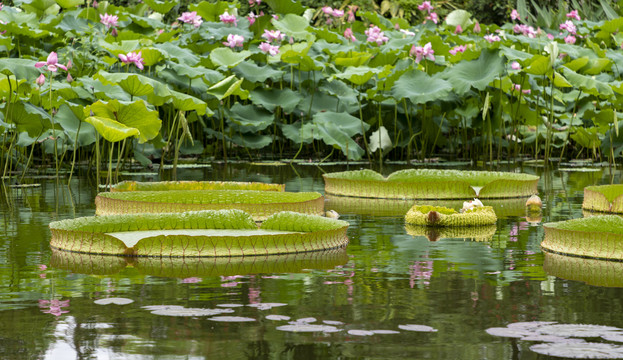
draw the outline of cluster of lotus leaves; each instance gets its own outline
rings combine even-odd
[[[324,198],[318,192],[300,192],[296,193],[288,192],[247,190],[170,190],[168,191],[141,191],[109,192],[99,193],[95,199],[96,215],[155,213],[162,213],[228,209],[237,209],[245,211],[251,214],[254,220],[261,221],[276,213],[283,211],[291,211],[314,215],[324,215]]]
[[[406,223],[411,225],[435,227],[470,227],[492,225],[496,223],[497,217],[492,207],[488,206],[479,206],[460,212],[448,207],[425,205],[414,205],[405,216]]]
[[[167,257],[205,257],[269,255],[335,249],[345,247],[349,241],[346,235],[348,223],[340,220],[292,212],[280,212],[269,217],[258,227],[252,217],[243,211],[242,210],[196,211],[181,213],[154,213],[84,217],[53,222],[49,225],[52,233],[51,247],[55,249],[88,254]]]
[[[476,197],[485,199],[496,198],[513,198],[530,196],[537,193],[538,176],[518,173],[500,172],[427,169],[413,169],[401,170],[391,174],[386,178],[373,170],[365,169],[364,170],[350,171],[331,173],[323,175],[325,183],[325,193],[334,195],[360,197],[395,199],[472,199]]]
[[[545,236],[541,246],[544,250],[555,253],[592,258],[614,260],[623,260],[623,218],[615,215],[604,215],[544,224]]]
[[[274,191],[281,192],[285,191],[285,184],[270,184],[255,182],[231,182],[209,181],[174,181],[152,182],[122,181],[111,188],[111,192],[142,191],[160,191],[183,190],[244,190],[267,191]]]
[[[584,198],[582,206],[582,209],[600,212],[613,213],[623,213],[623,184],[617,184],[613,185],[587,186],[584,190]]]
[[[349,260],[345,247],[335,249],[285,254],[230,257],[203,257],[190,259],[183,257],[153,257],[149,256],[141,257],[115,256],[87,254],[53,249],[50,264],[55,268],[68,270],[74,273],[97,275],[112,275],[120,272],[128,267],[136,269],[140,274],[153,276],[179,278],[243,275],[277,273],[299,273],[311,269],[324,269],[328,270],[346,264]]]

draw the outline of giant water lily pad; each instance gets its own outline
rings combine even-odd
[[[496,215],[492,207],[488,206],[482,206],[474,207],[463,212],[458,212],[454,209],[441,206],[419,205],[414,205],[405,216],[405,220],[408,224],[424,226],[439,227],[459,227],[476,226],[491,225],[496,223],[497,219]]]
[[[623,184],[617,184],[613,185],[589,186],[584,189],[584,198],[582,206],[583,209],[601,212],[614,213],[623,213]]]
[[[111,187],[111,192],[138,191],[159,191],[182,190],[246,190],[269,191],[275,191],[282,192],[286,189],[284,184],[270,184],[255,182],[232,182],[210,181],[174,181],[152,182],[123,181]]]
[[[324,174],[325,190],[327,194],[346,196],[395,199],[471,199],[475,197],[484,198],[512,198],[529,196],[537,193],[537,185],[539,177],[527,174],[499,172],[447,170],[413,169],[401,170],[393,173],[386,178],[374,171],[366,169],[365,170],[351,171]]]
[[[238,210],[227,210],[223,211],[203,211],[179,213],[115,215],[77,218],[49,223],[52,234],[51,247],[55,249],[90,254],[123,255],[137,257],[178,257],[182,258],[195,257],[226,257],[296,253],[340,248],[347,246],[346,230],[349,224],[339,220],[291,212],[283,212],[270,216],[259,228],[248,213]],[[133,232],[137,235],[132,240],[118,234]]]
[[[623,218],[613,215],[606,215],[586,218],[575,219],[564,221],[544,224],[545,236],[540,246],[545,250],[556,253],[569,255],[603,259],[618,260],[623,260]]]
[[[239,209],[250,213],[255,221],[262,221],[271,215],[281,211],[293,211],[316,215],[324,215],[324,198],[317,192],[301,192],[297,193],[266,191],[242,190],[215,190],[211,191],[195,190],[171,190],[169,191],[143,191],[99,193],[95,200],[96,210],[96,215],[155,213],[229,209]]]
[[[589,359],[623,359],[623,346],[603,343],[544,343],[530,346],[530,350],[537,353],[550,356],[566,358]]]
[[[568,280],[581,281],[593,286],[610,287],[623,287],[623,262],[619,261],[612,261],[563,255],[549,252],[544,252],[544,256],[543,269],[547,274]]]

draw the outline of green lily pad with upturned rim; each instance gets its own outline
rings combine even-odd
[[[300,192],[296,193],[288,192],[241,190],[214,190],[210,191],[198,190],[171,190],[169,191],[137,191],[100,193],[95,197],[96,215],[183,212],[189,211],[212,210],[237,209],[249,212],[255,221],[262,221],[273,214],[283,211],[292,211],[315,215],[324,215],[324,199],[321,194],[314,192]]]
[[[616,184],[612,185],[588,186],[584,188],[584,198],[582,206],[583,209],[600,212],[611,213],[623,213],[623,184]]]
[[[434,227],[417,225],[405,224],[406,233],[412,236],[423,236],[427,237],[429,241],[437,241],[443,239],[467,239],[477,241],[492,241],[497,229],[497,225],[490,225],[467,227]]]
[[[604,215],[543,224],[545,235],[544,239],[541,243],[541,248],[546,251],[567,255],[601,259],[616,260],[623,260],[623,218],[615,215]]]
[[[179,213],[114,215],[85,217],[52,222],[49,226],[52,234],[50,244],[53,249],[89,254],[146,257],[227,257],[281,254],[344,248],[348,242],[346,233],[348,222],[327,218],[291,212],[282,212],[272,215],[259,228],[248,213],[238,210],[222,210]],[[122,232],[134,232],[138,235],[144,231],[150,231],[149,235],[136,239],[128,244],[116,235]],[[190,234],[183,231],[188,229],[198,231]],[[230,236],[226,231],[233,231]]]
[[[610,287],[623,287],[623,262],[570,256],[548,252],[544,252],[543,269],[548,275],[554,276],[566,280],[581,281],[593,286]]]
[[[482,199],[487,198],[512,198],[529,196],[537,193],[538,176],[518,173],[501,172],[419,169],[400,170],[391,174],[386,178],[374,171],[367,169],[362,170],[331,173],[322,175],[325,181],[325,193],[334,195],[373,198],[402,199],[471,199],[477,197]]]
[[[492,207],[488,206],[479,206],[462,212],[458,212],[454,209],[441,206],[421,205],[414,205],[405,216],[405,220],[408,224],[424,226],[439,227],[470,227],[488,225],[496,224],[497,217]]]
[[[285,184],[270,184],[255,182],[232,182],[210,181],[173,181],[151,182],[123,181],[111,187],[111,192],[138,191],[159,191],[182,190],[246,190],[269,191],[276,191],[281,192],[285,191]]]

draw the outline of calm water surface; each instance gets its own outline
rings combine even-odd
[[[376,358],[435,359],[545,359],[529,350],[530,343],[491,336],[484,329],[519,321],[538,320],[623,327],[623,263],[608,263],[572,258],[544,256],[539,247],[544,232],[537,219],[526,219],[522,201],[497,205],[502,216],[494,233],[479,235],[487,241],[427,237],[404,228],[403,215],[410,205],[402,202],[356,202],[329,198],[327,208],[337,210],[349,224],[350,244],[345,252],[318,253],[276,258],[260,258],[243,261],[210,259],[181,261],[153,260],[128,263],[121,258],[93,257],[51,252],[48,223],[55,220],[94,215],[95,186],[85,179],[75,179],[70,186],[43,179],[39,188],[5,189],[1,197],[0,254],[0,359],[353,359]],[[620,182],[620,171],[563,171],[524,166],[524,172],[540,175],[539,191],[544,203],[542,223],[581,217],[582,188],[588,185]],[[228,180],[285,183],[287,191],[325,191],[321,172],[342,171],[344,167],[229,165],[214,165],[210,168],[177,170],[179,180]],[[232,308],[224,315],[253,318],[254,322],[216,322],[205,316],[178,317],[152,314],[146,306],[175,305],[191,308]],[[270,315],[285,315],[294,320],[314,317],[317,323],[339,321],[337,333],[296,333],[277,330],[288,321],[271,319]],[[405,324],[428,325],[438,332],[415,332],[398,329]],[[362,336],[348,330],[394,330],[400,333]],[[108,298],[131,299],[133,303],[100,305],[96,301]],[[123,178],[145,181],[162,179],[155,173]],[[384,168],[386,174],[400,167]]]

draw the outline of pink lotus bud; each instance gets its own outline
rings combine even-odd
[[[66,81],[67,79],[68,84],[69,83],[73,82],[73,78],[69,72],[67,75]]]
[[[113,37],[117,37],[118,35],[117,29],[116,28],[112,28],[111,33],[111,34]]]
[[[68,68],[66,69],[71,69],[73,66],[72,60],[69,60],[66,66]]]
[[[473,31],[475,33],[479,33],[481,32],[481,28],[480,27],[479,22],[476,22],[474,26]]]
[[[36,79],[36,84],[39,86],[41,86],[45,84],[45,76],[43,74],[39,74],[41,75]]]
[[[459,34],[463,32],[462,26],[461,25],[457,25],[454,33],[457,34]]]

